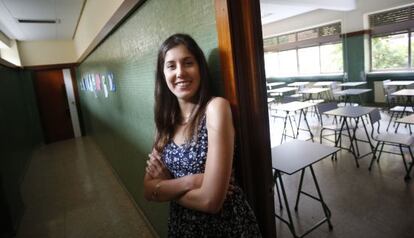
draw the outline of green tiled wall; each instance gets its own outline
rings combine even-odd
[[[0,194],[4,194],[6,203],[12,219],[13,225],[17,225],[19,219],[23,211],[23,205],[20,193],[20,185],[30,158],[33,148],[43,142],[41,128],[31,76],[30,72],[21,70],[7,68],[0,65],[0,149],[1,153],[0,160],[0,174],[2,183],[0,189],[4,189]]]
[[[156,56],[158,48],[162,41],[172,34],[178,32],[187,33],[193,36],[203,49],[212,70],[213,77],[216,79],[214,83],[217,89],[221,88],[218,70],[217,36],[213,0],[182,0],[178,1],[152,0],[147,0],[144,4],[91,54],[79,67],[77,76],[78,82],[85,74],[91,74],[113,72],[117,87],[115,92],[109,92],[108,98],[104,97],[103,91],[97,91],[96,95],[91,92],[80,90],[83,119],[87,135],[92,136],[98,144],[126,187],[161,237],[166,237],[167,228],[168,204],[148,203],[143,197],[143,188],[142,183],[147,155],[150,151],[154,135],[153,110],[154,97],[153,99]]]

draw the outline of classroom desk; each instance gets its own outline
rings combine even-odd
[[[294,140],[272,148],[272,162],[275,172],[274,181],[278,194],[278,196],[281,210],[282,208],[282,203],[280,199],[278,180],[279,181],[281,192],[288,216],[288,221],[281,216],[275,213],[275,217],[279,219],[286,224],[287,224],[291,232],[294,237],[303,237],[311,232],[327,221],[330,231],[333,227],[330,220],[331,212],[323,199],[322,194],[317,181],[312,165],[317,162],[337,152],[340,149],[307,141]],[[317,201],[321,204],[325,217],[301,235],[297,234],[294,226],[290,209],[281,173],[290,175],[294,174],[301,171],[301,176],[296,200],[295,207],[295,211],[297,211],[301,193]],[[304,176],[306,168],[309,168],[317,191],[318,197],[312,195],[303,191],[302,190]]]
[[[338,86],[345,87],[355,87],[366,84],[368,82],[344,82],[346,83],[342,83],[338,84]]]
[[[396,122],[399,123],[407,124],[409,128],[410,134],[412,134],[411,125],[414,125],[414,114],[411,114],[411,115],[397,119]]]
[[[384,83],[384,86],[393,86],[402,87],[406,87],[412,84],[414,84],[414,81],[392,81]]]
[[[282,88],[278,88],[269,90],[266,91],[271,95],[269,96],[277,97],[279,99],[286,93],[290,92],[294,92],[297,91],[297,87],[280,87]],[[275,100],[278,102],[281,100]]]
[[[295,139],[297,138],[299,134],[299,130],[303,130],[307,131],[310,135],[310,138],[313,142],[313,133],[312,133],[308,122],[306,117],[306,113],[305,109],[316,105],[315,103],[307,102],[296,101],[288,103],[282,104],[281,104],[274,106],[272,109],[284,111],[286,113],[284,117],[284,123],[281,140],[281,145],[284,140],[286,140],[286,137],[290,137]],[[293,124],[291,120],[290,115],[292,113],[296,111],[300,111],[299,118],[296,130],[296,134],[295,132]],[[304,129],[300,128],[301,120],[302,116],[306,124],[307,128],[308,129]],[[292,135],[288,135],[287,132],[287,122],[289,119],[290,128],[291,126]]]
[[[270,89],[272,90],[267,90],[268,93],[278,93],[282,94],[287,92],[296,91],[297,89],[297,87],[280,87],[282,88]]]
[[[366,127],[366,125],[362,117],[368,114],[375,109],[371,107],[354,106],[356,107],[348,106],[344,107],[340,107],[323,113],[323,114],[334,116],[342,117],[341,129],[337,138],[335,142],[335,146],[338,147],[340,140],[341,135],[342,137],[342,131],[346,130],[350,139],[350,148],[341,148],[346,149],[350,151],[353,155],[355,159],[356,165],[359,168],[358,158],[359,160],[368,155],[371,154],[375,157],[373,144],[371,142],[370,136]],[[365,142],[369,144],[371,152],[363,155],[359,153],[358,141]],[[363,127],[365,131],[366,139],[368,140],[358,139],[356,136],[356,130],[358,127],[359,121],[362,121]],[[355,126],[352,133],[348,123],[348,119],[354,119],[355,123]]]
[[[273,82],[271,83],[266,83],[266,86],[270,89],[272,89],[272,87],[280,86],[285,84],[285,82]]]
[[[414,89],[404,89],[397,91],[391,94],[393,96],[404,96],[406,97],[406,101],[405,106],[406,107],[410,105],[414,108],[413,101],[412,103],[412,98],[414,95]]]
[[[322,98],[321,95],[324,92],[326,92],[330,90],[329,88],[325,88],[315,87],[313,88],[305,88],[299,91],[299,93],[304,94],[309,94],[309,100],[313,99],[312,96],[314,94],[318,95],[317,96],[316,99],[318,99]]]
[[[294,82],[287,85],[287,86],[294,87],[302,87],[310,83],[311,82],[307,82],[307,81],[305,82]]]
[[[318,81],[320,82],[316,82],[313,86],[318,87],[328,88],[329,90],[325,93],[327,93],[327,98],[330,100],[334,100],[335,98],[334,99],[332,88],[334,83],[337,83],[337,81]]]
[[[344,96],[345,97],[344,102],[345,106],[348,101],[352,106],[351,99],[350,101],[351,96],[358,96],[360,104],[362,104],[362,100],[361,95],[368,92],[372,91],[372,89],[345,89],[347,90],[338,91],[334,92],[334,95],[340,96]]]
[[[313,86],[320,87],[329,87],[335,82],[333,81],[320,81],[315,83],[314,82]]]

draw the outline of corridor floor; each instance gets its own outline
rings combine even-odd
[[[25,212],[17,234],[17,238],[106,238],[155,237],[116,177],[93,140],[87,137],[69,140],[41,147],[35,151],[22,185],[22,194],[25,206]]]

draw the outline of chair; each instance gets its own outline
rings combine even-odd
[[[391,94],[396,91],[396,88],[389,86],[385,85],[390,82],[392,81],[390,79],[384,80],[383,83],[384,96],[387,104],[387,108],[389,111],[392,107],[393,103],[395,103],[396,96],[392,96]]]
[[[331,142],[336,142],[338,138],[338,134],[341,130],[341,125],[337,123],[336,117],[334,117],[334,124],[328,125],[324,125],[323,122],[323,117],[322,117],[324,112],[332,110],[338,108],[337,103],[335,102],[331,102],[327,103],[323,103],[319,104],[316,105],[318,112],[320,120],[321,127],[320,134],[320,142],[322,145],[322,140],[323,138]],[[324,136],[323,133],[326,130],[333,131],[333,134],[328,134]],[[331,140],[326,137],[332,135],[334,135],[334,141]],[[340,138],[339,137],[339,142],[341,147],[342,142]]]
[[[275,105],[277,104],[272,104],[270,107],[270,115],[273,119],[274,123],[277,118],[285,119],[284,118],[286,117],[286,113],[285,112],[281,113],[278,112],[277,109],[275,109],[273,105],[277,106]],[[297,98],[289,96],[286,96],[282,98],[280,102],[282,104],[288,103],[296,101],[300,101]],[[296,126],[296,124],[295,115],[293,114],[288,117],[290,118],[288,118],[292,126],[292,118],[293,120]]]
[[[386,153],[395,154],[401,154],[406,172],[405,180],[410,180],[410,172],[414,163],[408,164],[405,158],[403,148],[407,148],[410,154],[412,162],[413,160],[413,154],[411,148],[414,144],[414,137],[409,135],[401,134],[389,134],[391,133],[380,134],[380,124],[381,116],[379,110],[375,108],[369,115],[372,132],[371,130],[371,138],[377,142],[373,153],[374,155],[372,159],[369,167],[369,171],[371,171],[372,166],[375,159],[379,162],[382,152]],[[384,145],[391,146],[399,147],[401,153],[397,153],[390,151],[384,151]],[[373,124],[377,123],[376,135],[374,135],[375,130]],[[376,152],[381,144],[378,157],[376,157]]]

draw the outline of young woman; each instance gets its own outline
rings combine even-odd
[[[145,199],[159,202],[170,201],[169,237],[261,237],[255,217],[240,188],[232,182],[232,166],[234,151],[234,130],[231,111],[228,101],[219,97],[212,97],[209,90],[210,77],[207,64],[203,53],[197,44],[190,36],[183,34],[175,34],[166,39],[159,49],[156,73],[155,92],[155,121],[157,131],[153,150],[147,162],[146,173],[144,180]]]

